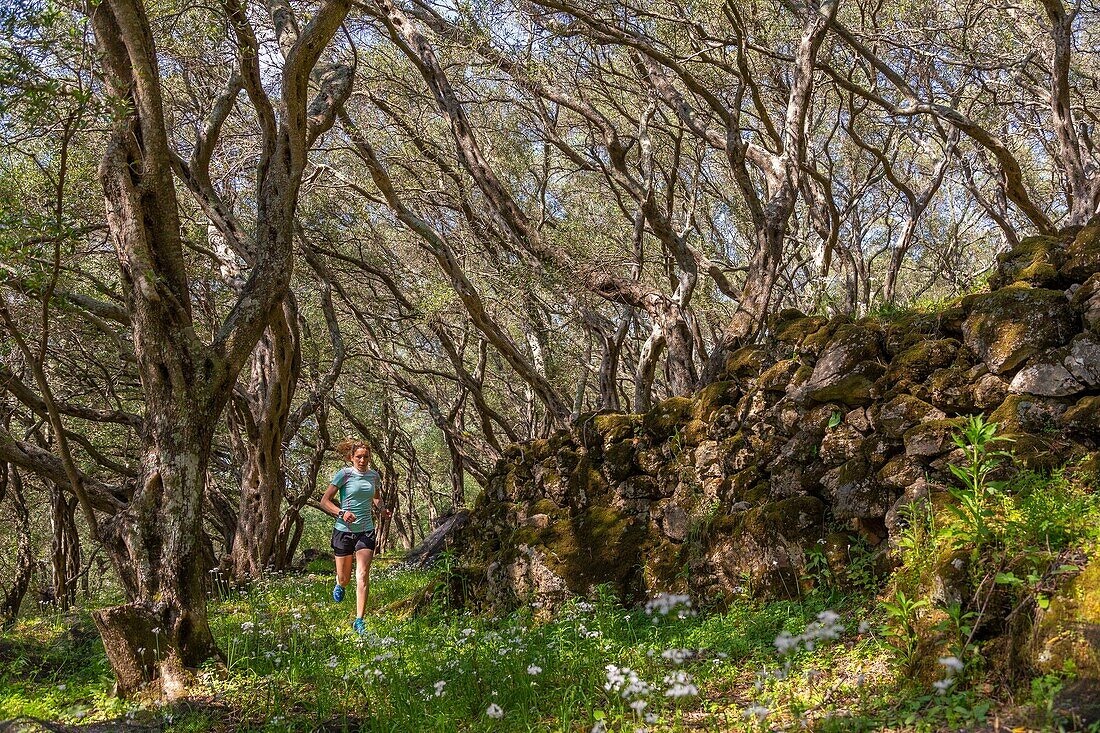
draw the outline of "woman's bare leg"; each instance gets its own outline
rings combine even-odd
[[[355,557],[356,561],[357,595],[357,617],[362,618],[364,615],[366,604],[369,594],[369,576],[370,568],[374,552],[368,549],[357,550]]]
[[[354,556],[349,555],[347,556],[336,556],[335,560],[337,580],[337,584],[346,588],[350,580],[352,567]]]

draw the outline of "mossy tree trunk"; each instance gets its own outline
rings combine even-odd
[[[231,75],[230,90],[214,107],[190,166],[173,154],[166,125],[158,62],[151,25],[141,0],[107,0],[87,7],[109,92],[121,102],[100,169],[110,238],[116,252],[146,409],[141,429],[143,454],[140,474],[129,505],[115,516],[102,535],[129,602],[93,614],[122,694],[155,680],[169,698],[185,693],[193,667],[218,654],[207,620],[204,591],[207,553],[202,524],[203,501],[213,433],[242,368],[286,296],[293,262],[292,234],[298,195],[310,145],[332,125],[334,109],[350,92],[350,80],[334,77],[344,87],[322,89],[322,99],[307,112],[310,73],[349,10],[350,0],[323,0],[302,32],[281,6],[275,9],[275,26],[286,55],[278,104],[274,105],[261,84],[258,41],[244,8],[233,0],[223,3],[238,49],[239,73]],[[252,272],[210,343],[200,340],[191,312],[192,297],[183,252],[182,229],[174,172],[187,183],[211,215],[226,218],[203,174],[217,133],[242,85],[256,111],[263,142],[256,176],[256,231],[250,249]],[[236,227],[226,227],[227,236],[237,236]]]

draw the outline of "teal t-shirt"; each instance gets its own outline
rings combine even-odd
[[[371,508],[380,477],[378,472],[373,469],[360,473],[349,467],[338,469],[330,483],[338,488],[338,503],[342,510],[354,512],[357,520],[350,525],[337,518],[335,525],[336,530],[348,532],[362,532],[374,530]]]

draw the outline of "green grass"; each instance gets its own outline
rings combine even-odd
[[[489,618],[439,609],[409,618],[379,609],[409,596],[431,579],[427,573],[380,568],[374,576],[367,634],[360,639],[351,632],[352,592],[342,605],[331,602],[329,572],[267,578],[210,605],[212,626],[227,663],[203,668],[193,699],[185,705],[161,706],[154,700],[127,702],[110,697],[111,677],[102,649],[89,623],[57,618],[26,619],[0,637],[5,655],[14,656],[0,677],[0,719],[22,716],[69,722],[128,718],[174,731],[219,730],[517,731],[606,729],[611,730],[759,730],[761,725],[746,710],[768,708],[766,727],[775,721],[810,720],[823,730],[869,730],[911,719],[910,728],[934,730],[951,706],[971,711],[978,702],[967,692],[944,698],[910,686],[889,663],[873,598],[831,594],[828,601],[846,628],[837,639],[779,655],[774,642],[781,632],[799,636],[827,604],[824,596],[811,596],[803,602],[739,602],[722,612],[662,616],[622,607],[607,595],[573,603],[552,617],[530,606],[505,617]],[[607,664],[632,670],[652,691],[626,696],[608,688]],[[699,692],[674,698],[663,694],[683,672],[682,689]],[[688,658],[677,664],[669,650],[688,650]],[[497,720],[487,714],[494,703],[504,714]],[[630,702],[646,702],[637,712]]]
[[[1041,605],[1048,587],[1041,582],[1070,547],[1092,553],[1100,539],[1100,495],[1081,465],[1047,475],[1019,472],[1010,481],[993,482],[981,462],[1011,460],[1004,455],[976,450],[949,505],[911,512],[894,548],[900,565],[885,583],[874,581],[872,548],[854,544],[845,578],[834,578],[824,561],[808,565],[806,581],[817,587],[797,601],[763,602],[742,598],[725,608],[663,614],[622,606],[607,592],[571,602],[553,614],[534,603],[505,616],[487,617],[438,606],[408,616],[403,603],[440,578],[426,571],[400,569],[386,556],[376,563],[365,636],[352,633],[353,587],[342,604],[332,603],[333,561],[317,559],[301,574],[271,575],[242,590],[221,582],[209,608],[211,626],[226,662],[204,667],[188,702],[167,705],[155,699],[120,700],[111,696],[112,675],[88,613],[30,615],[0,633],[0,720],[24,716],[68,723],[127,720],[167,731],[241,730],[488,731],[759,731],[776,729],[941,731],[988,727],[991,715],[1021,729],[1057,730],[1053,700],[1071,673],[1046,675],[1008,689],[999,683],[971,629],[980,622],[991,593],[1012,592],[1007,609],[1031,597]],[[936,563],[961,552],[971,558],[968,582],[974,596],[946,607],[931,594]],[[979,420],[969,423],[971,446],[993,445],[993,431]]]

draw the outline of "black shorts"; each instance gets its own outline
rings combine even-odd
[[[331,545],[336,557],[344,557],[354,555],[357,551],[365,549],[374,551],[376,547],[376,534],[375,530],[359,532],[347,532],[334,529],[331,541]]]

